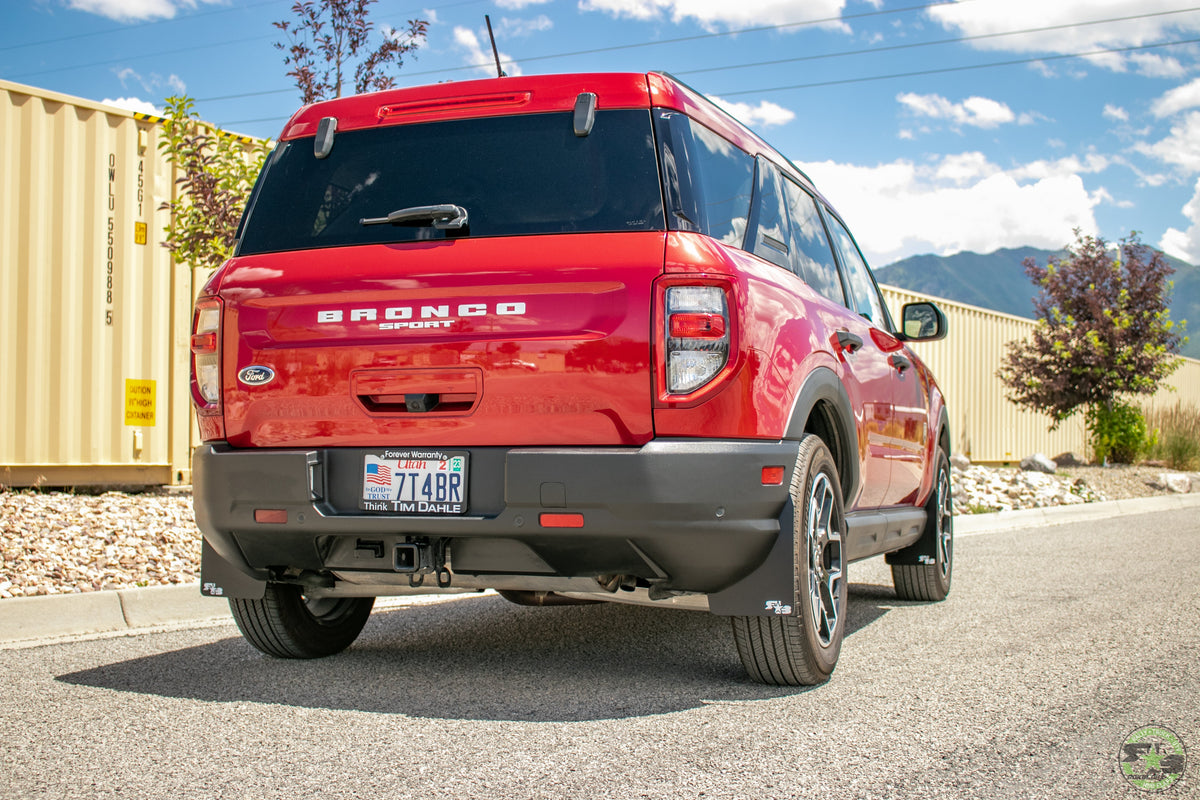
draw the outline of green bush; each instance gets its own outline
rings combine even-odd
[[[1200,408],[1193,404],[1184,405],[1180,400],[1173,407],[1165,408],[1155,407],[1146,411],[1144,415],[1149,427],[1157,433],[1157,442],[1148,452],[1153,459],[1162,461],[1171,469],[1188,470],[1200,468]]]
[[[1087,406],[1086,419],[1095,458],[1100,463],[1114,463],[1129,464],[1135,462],[1140,454],[1154,444],[1147,439],[1147,427],[1141,411],[1135,406],[1113,399],[1109,404],[1098,403]]]

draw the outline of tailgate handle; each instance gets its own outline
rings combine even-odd
[[[440,402],[440,395],[429,393],[410,393],[404,395],[406,410],[410,413],[425,413],[434,410]]]
[[[434,414],[439,415],[470,414],[479,401],[482,387],[482,375],[479,370],[466,369],[366,370],[360,371],[352,375],[352,392],[357,400],[368,413],[395,415]]]

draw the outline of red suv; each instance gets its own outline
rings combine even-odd
[[[236,253],[205,286],[194,314],[192,391],[204,443],[194,454],[195,513],[204,537],[202,591],[227,598],[244,637],[270,656],[309,658],[340,652],[358,636],[378,595],[493,589],[517,604],[542,605],[609,600],[705,610],[731,618],[739,653],[754,680],[790,685],[822,683],[834,668],[846,624],[848,563],[887,552],[900,597],[939,601],[951,586],[952,536],[948,417],[939,388],[906,342],[942,338],[946,319],[932,303],[906,305],[896,327],[847,227],[802,172],[743,125],[670,76],[654,73],[519,77],[445,84],[356,96],[305,106],[288,122],[248,201]]]

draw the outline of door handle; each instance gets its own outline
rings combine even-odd
[[[902,373],[911,367],[911,361],[904,356],[899,354],[892,354],[889,359],[892,365],[901,373]]]
[[[860,337],[846,330],[840,330],[836,332],[836,338],[838,346],[843,350],[852,354],[858,350],[863,346],[863,339]]]

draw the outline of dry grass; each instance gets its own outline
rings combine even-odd
[[[1163,462],[1172,469],[1189,470],[1200,468],[1200,408],[1192,403],[1185,404],[1178,400],[1173,407],[1151,407],[1143,411],[1147,429],[1153,443],[1149,450],[1149,458]]]

